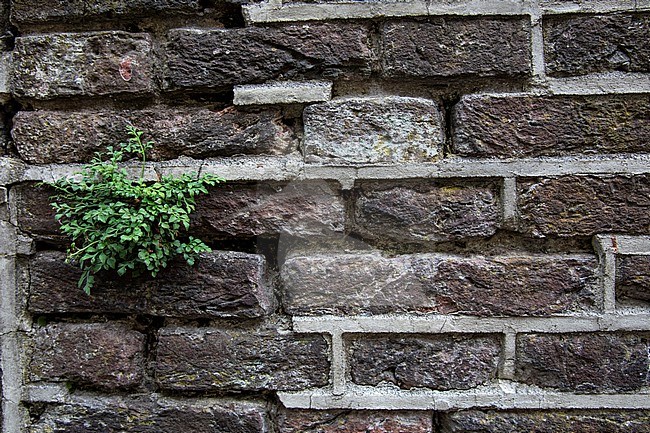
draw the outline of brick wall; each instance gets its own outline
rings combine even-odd
[[[650,1],[594,0],[321,1],[158,0],[98,1],[6,0],[0,3],[0,341],[3,432],[226,432],[230,433],[367,432],[463,433],[476,432],[650,432]],[[104,275],[90,297],[76,288],[79,271],[63,262],[66,243],[48,205],[49,191],[37,182],[72,174],[97,151],[121,140],[129,122],[144,130],[156,143],[146,176],[196,171],[220,174],[229,180],[201,198],[190,230],[214,247],[192,267],[176,263],[155,280],[122,280]]]

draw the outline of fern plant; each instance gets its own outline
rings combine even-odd
[[[225,182],[223,178],[209,174],[198,177],[194,174],[183,174],[177,177],[165,176],[154,182],[145,182],[144,175],[147,151],[153,147],[153,141],[142,141],[143,132],[130,125],[127,129],[129,137],[127,143],[120,143],[119,148],[109,147],[102,153],[97,153],[90,163],[84,166],[76,178],[62,178],[50,184],[55,190],[51,204],[61,225],[61,231],[73,240],[67,251],[67,261],[76,265],[83,271],[77,285],[89,295],[95,281],[95,274],[101,271],[115,271],[121,276],[127,273],[135,277],[145,274],[155,277],[173,257],[180,255],[192,266],[198,254],[211,251],[209,247],[198,238],[183,236],[190,226],[190,215],[195,209],[197,195],[207,193],[206,186]],[[139,160],[141,165],[139,178],[135,180],[129,177],[126,170],[120,166],[124,159],[134,154]]]

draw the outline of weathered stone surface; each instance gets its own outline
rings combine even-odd
[[[137,16],[158,15],[199,14],[203,9],[201,0],[103,0],[90,2],[85,0],[12,0],[11,18],[12,22],[20,27],[31,24],[74,22],[85,20],[104,20]]]
[[[155,370],[155,376],[160,387],[165,390],[190,391],[220,391],[301,390],[305,388],[323,386],[328,383],[329,373],[328,346],[325,339],[318,335],[301,335],[282,333],[272,330],[250,330],[242,331],[207,328],[164,328],[159,332]]]
[[[164,160],[186,155],[197,159],[240,154],[285,154],[297,148],[297,141],[292,131],[283,121],[279,109],[241,112],[232,107],[218,111],[207,108],[172,109],[163,107],[153,109],[126,111],[93,111],[75,112],[53,111],[21,111],[14,116],[12,134],[15,145],[22,159],[32,164],[83,162],[89,161],[97,151],[103,151],[107,146],[126,141],[126,125],[134,125],[145,132],[145,137],[156,142],[147,159],[154,160]]]
[[[110,32],[49,34],[17,37],[13,54],[13,92],[19,98],[49,99],[58,97],[127,94],[133,96],[152,93],[155,89],[152,39],[148,34],[113,31]]]
[[[343,201],[327,182],[293,182],[287,185],[266,184],[250,185],[240,185],[229,183],[212,189],[209,195],[199,197],[197,201],[197,211],[193,216],[194,232],[204,238],[225,238],[235,236],[249,237],[285,234],[302,237],[323,236],[330,236],[334,233],[342,233],[344,228],[345,206]]]
[[[359,190],[354,209],[355,226],[354,231],[369,239],[379,242],[427,242],[446,241],[493,235],[500,225],[500,215],[499,194],[497,184],[492,182],[475,183],[469,182],[446,184],[428,181],[427,183],[404,182],[400,184],[388,184],[376,182],[367,182],[362,184]]]
[[[278,416],[279,433],[356,433],[361,432],[384,433],[431,433],[433,429],[433,417],[431,413],[425,412],[390,411],[337,411],[281,410]]]
[[[423,21],[389,21],[381,26],[382,66],[383,74],[388,77],[444,77],[456,75],[502,76],[514,76],[528,74],[531,68],[530,39],[530,20],[517,18],[485,18],[475,19],[436,17]]]
[[[579,333],[575,334],[518,334],[517,341],[516,380],[542,387],[556,388],[563,391],[586,392],[622,392],[633,391],[650,384],[650,379],[647,374],[650,364],[648,357],[649,344],[648,334],[594,333]]]
[[[37,330],[29,368],[30,380],[68,381],[77,385],[110,390],[132,388],[138,385],[144,377],[144,355],[145,335],[130,329],[126,325],[108,323],[92,324],[59,323],[48,325]]]
[[[337,100],[322,104],[312,105],[304,110],[305,133],[303,145],[306,162],[340,165],[378,163],[429,162],[436,160],[442,152],[444,142],[443,121],[441,111],[437,103],[426,99],[397,97],[374,97]]]
[[[112,398],[98,399],[48,406],[31,426],[30,433],[50,433],[55,432],[78,433],[119,433],[127,431],[131,433],[176,433],[183,432],[206,433],[218,432],[239,433],[268,433],[268,419],[262,404],[217,400],[210,400],[193,403],[177,399],[157,399],[131,398]]]
[[[454,139],[452,152],[463,156],[508,158],[576,154],[630,152],[650,152],[650,95],[641,95],[609,96],[567,96],[545,97],[523,96],[465,96],[454,109]]]
[[[595,256],[547,256],[456,257],[426,254],[398,256],[388,259],[378,254],[332,254],[293,257],[286,260],[281,270],[283,285],[283,305],[286,312],[299,315],[340,314],[430,313],[449,314],[457,313],[484,316],[503,315],[528,315],[541,316],[594,309],[598,301],[598,264]]]
[[[519,180],[518,186],[519,191],[518,206],[520,214],[520,227],[524,232],[540,237],[551,235],[566,237],[581,235],[590,236],[598,233],[609,232],[636,234],[648,233],[650,229],[650,175],[638,175],[636,176],[566,176],[555,178]]]
[[[473,388],[496,377],[500,350],[499,337],[489,335],[483,336],[438,335],[429,336],[394,336],[358,337],[350,342],[349,356],[350,372],[353,382],[362,385],[378,385],[383,382],[393,383],[403,389],[426,388],[441,390]]]
[[[311,75],[320,78],[337,76],[346,68],[368,69],[370,62],[369,35],[367,27],[359,24],[338,22],[334,23],[313,23],[264,28],[254,27],[235,29],[202,30],[190,29],[178,29],[170,31],[167,49],[167,64],[165,76],[169,88],[196,88],[225,89],[232,85],[260,83],[273,79],[287,79]]]
[[[545,17],[544,22],[545,59],[547,73],[560,76],[612,71],[645,72],[650,71],[650,47],[647,42],[650,38],[650,14],[578,15]]]
[[[155,279],[136,280],[112,276],[105,278],[98,278],[90,296],[85,295],[76,287],[81,272],[75,267],[64,263],[65,253],[47,251],[38,253],[30,259],[29,303],[27,308],[34,313],[83,313],[90,312],[103,313],[148,314],[157,316],[194,318],[229,317],[259,317],[269,312],[273,304],[272,288],[265,281],[265,259],[261,255],[222,251],[203,254],[192,268],[180,260],[173,264]]]
[[[49,198],[53,191],[52,189],[44,186],[32,183],[28,183],[15,186],[11,191],[15,198],[18,228],[23,232],[31,236],[36,240],[58,243],[64,243],[68,242],[67,238],[59,231],[59,224],[55,219],[55,211],[51,208]]]
[[[549,433],[568,432],[601,433],[650,433],[650,411],[616,410],[609,411],[597,410],[568,410],[566,411],[531,411],[521,412],[505,411],[501,412],[493,411],[462,411],[442,415],[442,433]]]
[[[650,256],[641,255],[635,256],[622,256],[617,256],[616,271],[616,295],[618,299],[630,299],[650,302]]]

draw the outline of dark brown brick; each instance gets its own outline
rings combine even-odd
[[[305,410],[282,410],[278,416],[279,433],[356,433],[361,432],[384,433],[433,433],[433,417],[431,412],[381,411],[351,411],[331,410],[327,411]]]
[[[13,54],[13,92],[19,98],[49,99],[59,97],[82,96],[93,96],[127,94],[134,96],[152,93],[155,89],[153,59],[153,44],[149,34],[114,31],[110,32],[50,34],[17,37]]]
[[[520,227],[522,231],[540,237],[555,235],[564,237],[573,236],[590,236],[598,233],[613,232],[636,234],[648,233],[650,229],[650,176],[644,175],[635,176],[565,176],[557,178],[539,179],[525,179],[518,182],[519,195],[518,204],[520,215]]]
[[[301,335],[282,333],[272,330],[250,330],[246,331],[222,330],[211,328],[164,328],[159,332],[155,369],[156,380],[163,390],[190,391],[231,391],[296,390],[327,385],[329,376],[328,344],[323,337],[316,335]]]
[[[217,400],[211,400],[195,403],[189,400],[167,398],[155,400],[150,398],[131,397],[127,398],[111,397],[107,398],[89,398],[85,400],[78,398],[73,402],[60,405],[49,405],[32,425],[29,432],[38,433],[64,432],[69,433],[119,433],[127,431],[131,433],[178,433],[182,432],[205,433],[221,432],[236,433],[268,433],[268,421],[264,404]]]
[[[648,356],[650,334],[592,333],[572,334],[519,334],[517,338],[516,373],[517,380],[537,386],[555,388],[563,391],[584,392],[624,392],[633,391],[650,384],[650,379],[647,375],[650,364]]]
[[[526,315],[545,316],[554,314],[597,309],[599,298],[597,287],[598,262],[594,256],[537,256],[457,257],[422,254],[385,258],[378,254],[324,254],[288,258],[281,269],[284,309],[291,314],[307,315],[332,314],[438,313],[443,314],[458,313],[483,316],[502,315]]]
[[[520,412],[508,411],[464,411],[446,414],[442,415],[442,433],[553,433],[564,432],[603,433],[650,433],[650,411],[618,410],[608,411],[601,410],[533,411]]]
[[[141,281],[113,276],[99,277],[89,297],[76,287],[81,272],[71,265],[64,263],[65,253],[53,252],[39,252],[30,259],[29,311],[37,314],[50,313],[104,313],[147,314],[157,316],[195,318],[236,317],[258,317],[270,312],[273,302],[272,290],[265,281],[265,260],[263,256],[236,252],[216,251],[202,255],[193,268],[178,260],[156,278]]]
[[[29,367],[30,379],[34,381],[44,380],[51,381],[68,381],[77,385],[110,390],[132,388],[138,385],[144,377],[144,355],[145,335],[132,330],[122,324],[83,324],[61,323],[46,326],[37,330],[34,340],[34,346]]]
[[[382,66],[384,76],[390,77],[412,77],[423,78],[459,75],[499,76],[514,76],[528,74],[531,68],[530,41],[530,27],[528,19],[512,18],[484,18],[476,19],[437,17],[424,21],[388,21],[381,28]]]
[[[367,27],[358,23],[313,23],[264,28],[254,27],[238,29],[201,30],[179,29],[170,31],[167,49],[167,66],[165,76],[169,88],[189,88],[222,90],[236,84],[259,83],[274,79],[287,78],[336,76],[346,69],[355,68],[368,69],[370,62],[369,35]]]
[[[12,188],[11,191],[15,198],[18,226],[21,231],[27,234],[36,240],[50,242],[58,244],[64,244],[69,242],[66,236],[61,233],[59,229],[59,224],[55,219],[55,212],[50,205],[50,201],[49,197],[54,193],[52,188],[32,183],[26,183]]]
[[[14,143],[22,159],[33,164],[85,162],[89,161],[97,151],[104,151],[107,146],[114,146],[127,140],[126,125],[134,125],[144,131],[147,140],[153,140],[155,144],[148,156],[148,160],[165,160],[185,156],[198,159],[239,154],[283,154],[297,149],[297,142],[291,129],[283,123],[280,110],[274,109],[251,112],[242,112],[232,107],[218,111],[207,108],[189,108],[181,110],[159,107],[154,109],[126,111],[86,111],[82,112],[44,111],[20,112],[14,117],[12,133]]]
[[[354,209],[355,226],[353,230],[365,238],[379,242],[407,243],[438,242],[490,236],[494,234],[499,227],[501,219],[498,186],[493,182],[475,183],[469,182],[444,184],[428,180],[426,183],[404,182],[400,184],[384,184],[377,182],[369,182],[362,184],[359,190]]]
[[[503,158],[622,152],[650,152],[650,95],[626,95],[625,97],[615,96],[567,96],[545,97],[523,96],[465,96],[455,108],[454,115],[455,134],[452,152],[462,156]]]
[[[197,211],[193,216],[194,232],[203,238],[209,239],[214,238],[270,236],[281,234],[303,237],[326,236],[343,232],[345,216],[345,206],[336,189],[326,182],[307,181],[288,184],[269,184],[247,185],[228,183],[212,189],[209,195],[200,197],[197,201]]]
[[[550,75],[563,76],[612,71],[645,72],[650,71],[650,47],[647,42],[650,38],[650,14],[611,14],[609,15],[583,15],[549,16],[544,18],[544,30],[546,70]]]
[[[650,302],[650,256],[641,255],[637,256],[629,256],[617,255],[616,274],[616,297],[620,300],[638,300]]]
[[[439,390],[460,389],[469,389],[485,383],[496,377],[500,351],[500,342],[498,336],[471,336],[449,335],[421,336],[394,336],[358,337],[349,342],[349,350],[350,374],[354,383],[362,385],[377,385],[383,382],[393,383],[403,389],[428,388]]]
[[[120,18],[142,17],[149,15],[184,15],[200,13],[203,9],[199,0],[97,0],[90,2],[83,0],[12,0],[11,18],[13,23],[21,27],[32,24],[45,24],[50,23],[55,24],[75,22],[82,22],[87,20],[102,21]]]

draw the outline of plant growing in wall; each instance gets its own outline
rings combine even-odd
[[[206,186],[225,182],[223,178],[208,174],[197,178],[195,174],[183,174],[177,177],[165,176],[154,182],[145,182],[144,175],[147,151],[153,147],[153,141],[142,141],[143,132],[129,125],[127,143],[120,143],[119,148],[109,147],[102,153],[98,153],[78,174],[77,178],[62,178],[48,184],[56,190],[51,201],[62,231],[73,239],[67,253],[67,261],[79,266],[82,272],[78,285],[89,295],[94,284],[96,272],[112,270],[121,276],[127,273],[135,277],[145,274],[155,277],[173,257],[180,255],[192,266],[199,253],[211,251],[205,243],[194,237],[181,237],[189,228],[191,214],[195,209],[195,200],[198,195],[207,192]],[[120,164],[126,157],[134,154],[140,161],[139,177],[134,181]]]

